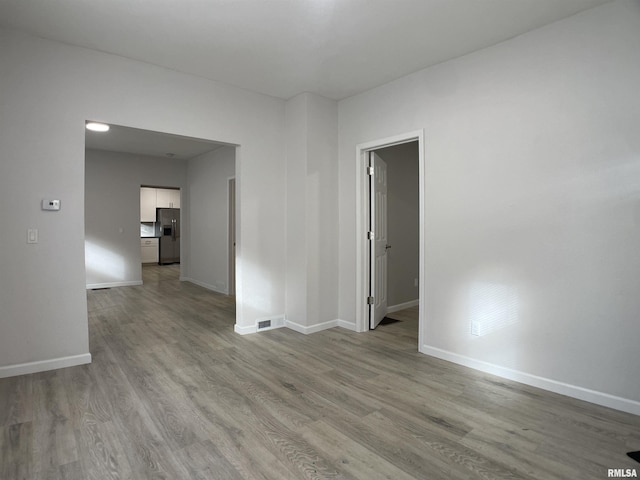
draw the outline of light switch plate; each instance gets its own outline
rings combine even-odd
[[[60,210],[60,200],[56,199],[43,199],[42,202],[42,210],[45,210],[56,211]]]
[[[28,229],[27,234],[27,243],[30,244],[37,244],[38,242],[38,230],[36,229]]]

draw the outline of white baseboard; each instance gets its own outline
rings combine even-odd
[[[314,333],[331,328],[338,327],[338,320],[333,320],[310,326],[304,326],[289,320],[285,320],[285,326],[297,332],[304,334],[310,334]]]
[[[91,356],[90,352],[85,354],[77,355],[52,359],[4,366],[0,366],[0,378],[3,378],[40,372],[75,366],[91,363]]]
[[[290,320],[286,320],[284,316],[270,316],[263,319],[276,319],[276,326],[271,327],[259,330],[263,331],[276,328],[283,326],[305,335],[340,326],[340,327],[355,331],[355,323],[352,323],[337,319],[310,326],[304,326]],[[245,327],[241,327],[236,324],[234,327],[234,331],[239,334],[244,335],[258,332],[257,325],[258,318],[255,325]],[[280,325],[277,320],[284,319],[284,325]]]
[[[347,329],[351,331],[357,332],[357,330],[355,322],[348,322],[344,320],[338,319],[337,322],[337,326],[343,328]]]
[[[103,283],[87,284],[86,287],[87,290],[94,289],[111,288],[127,286],[136,286],[143,285],[142,279],[141,280],[133,281],[111,282]]]
[[[423,345],[420,352],[429,355],[480,371],[560,394],[599,405],[633,414],[640,415],[640,402],[573,385],[515,370],[478,360],[434,347]]]
[[[414,307],[419,305],[419,300],[411,300],[413,301],[406,302],[392,306],[388,306],[387,309],[387,313],[392,313],[403,310],[409,308]]]
[[[255,325],[248,326],[244,327],[237,324],[235,324],[234,327],[234,332],[238,334],[243,335],[252,334],[257,332],[257,326]]]
[[[228,291],[224,289],[221,289],[212,285],[187,277],[180,277],[180,281],[186,281],[202,287],[204,288],[221,294],[228,295]]]

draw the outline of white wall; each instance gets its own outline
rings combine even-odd
[[[285,114],[286,174],[286,274],[285,310],[286,317],[289,321],[302,326],[307,326],[307,257],[306,243],[307,239],[306,224],[306,183],[308,155],[307,96],[303,94],[286,101]]]
[[[187,173],[189,214],[188,255],[183,272],[183,278],[220,293],[228,293],[229,257],[228,179],[235,176],[235,147],[225,146],[189,160]]]
[[[377,150],[376,153],[387,163],[387,205],[388,229],[387,233],[388,243],[391,247],[388,251],[387,269],[388,307],[401,306],[405,303],[418,301],[418,288],[413,281],[419,277],[419,202],[418,163],[418,142],[411,142]]]
[[[85,157],[85,239],[86,281],[87,287],[94,288],[142,283],[140,239],[140,219],[139,210],[141,185],[158,185],[185,189],[187,164],[182,160],[94,150],[86,150]]]
[[[314,94],[303,93],[286,102],[287,197],[286,226],[287,230],[286,305],[287,326],[304,333],[311,333],[337,324],[338,296],[336,279],[338,274],[337,234],[337,199],[338,195],[337,172],[337,143],[338,139],[337,102]]]
[[[240,145],[237,151],[238,213],[237,330],[251,329],[257,317],[284,313],[284,174],[285,168],[283,142],[284,101],[218,84],[210,81],[115,56],[44,40],[7,30],[0,30],[0,143],[3,147],[0,165],[0,203],[11,208],[2,208],[3,229],[0,233],[0,261],[3,271],[0,281],[0,376],[26,371],[17,364],[28,363],[35,369],[49,368],[68,356],[87,362],[88,344],[84,256],[84,124],[86,119]],[[40,211],[40,201],[46,197],[60,198],[63,209],[55,213]],[[26,228],[39,228],[40,244],[26,245]]]
[[[337,228],[338,206],[338,117],[337,102],[317,95],[308,94],[308,151],[306,185],[306,201],[307,251],[309,280],[307,285],[309,325],[320,325],[338,319],[338,286],[336,280],[338,276],[338,233]]]
[[[423,351],[455,361],[577,395],[594,396],[593,400],[640,413],[640,383],[636,381],[640,368],[638,315],[640,298],[636,291],[640,269],[640,138],[637,127],[640,116],[640,1],[616,1],[459,59],[435,66],[340,102],[340,318],[355,321],[355,225],[356,145],[424,128],[426,143],[426,241],[426,295]],[[493,319],[509,324],[484,336],[470,335],[471,321],[493,308]],[[580,389],[587,389],[619,397],[613,399]]]

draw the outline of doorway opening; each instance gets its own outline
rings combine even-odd
[[[409,308],[417,309],[418,325],[418,350],[423,346],[424,322],[424,240],[425,236],[424,207],[424,131],[416,131],[359,145],[357,149],[357,203],[356,207],[357,229],[356,330],[361,331],[375,329],[381,322],[394,321],[385,315],[398,312],[401,317]]]
[[[181,202],[181,188],[147,185],[140,185],[140,225],[141,247],[141,262],[143,266],[156,265],[180,264],[181,241],[181,220],[180,216]]]
[[[369,248],[370,287],[369,296],[374,298],[369,317],[370,329],[374,329],[380,324],[397,323],[399,314],[407,320],[413,312],[416,333],[417,331],[417,318],[419,275],[419,202],[418,175],[418,142],[414,141],[369,151],[369,172],[373,171],[369,181],[370,203],[369,231],[374,233]]]
[[[236,291],[236,286],[229,283],[229,259],[228,228],[232,228],[235,243],[235,213],[237,206],[235,191],[229,196],[227,179],[236,176],[237,145],[110,124],[110,130],[102,133],[85,131],[85,264],[87,289],[94,289],[142,285],[143,268],[152,265],[157,270],[160,266],[172,275],[146,277],[156,279],[168,278],[171,282],[187,281],[223,294]],[[230,224],[228,219],[229,201],[233,201],[234,222]],[[233,279],[235,283],[235,260]]]

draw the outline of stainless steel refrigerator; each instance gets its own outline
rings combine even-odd
[[[159,263],[162,265],[176,263],[180,263],[180,209],[168,208],[159,208],[157,211],[157,223],[160,229],[159,236]]]

